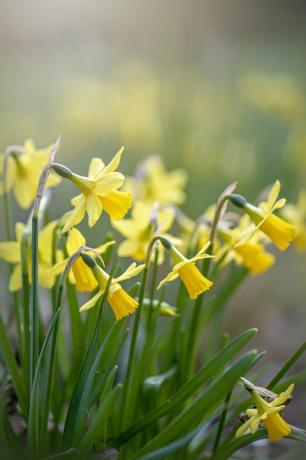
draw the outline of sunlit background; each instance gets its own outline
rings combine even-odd
[[[11,144],[22,144],[27,137],[33,138],[38,146],[50,144],[62,133],[62,147],[57,159],[67,163],[76,171],[85,173],[90,156],[100,155],[107,161],[124,144],[125,152],[122,169],[130,175],[138,161],[148,155],[160,154],[168,169],[183,166],[188,171],[187,200],[183,209],[190,217],[195,217],[214,201],[225,186],[238,179],[240,192],[255,201],[263,187],[279,178],[282,182],[284,196],[296,203],[299,190],[306,187],[306,85],[305,81],[306,57],[305,1],[256,1],[154,0],[82,1],[78,0],[26,1],[1,0],[0,33],[1,68],[0,79],[1,116],[0,121],[0,150]],[[305,338],[305,279],[306,271],[305,256],[292,249],[284,254],[278,254],[278,264],[264,276],[248,280],[230,304],[224,329],[232,333],[256,324],[260,329],[257,346],[269,350],[269,359],[276,363],[287,358]],[[57,200],[51,211],[54,218],[67,209],[71,188],[62,186],[54,192]],[[91,235],[94,244],[101,237],[98,227]],[[24,219],[25,215],[16,209],[18,217]]]

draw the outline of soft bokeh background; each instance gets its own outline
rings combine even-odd
[[[205,209],[228,183],[239,180],[239,191],[255,200],[262,188],[278,178],[282,181],[284,194],[291,201],[296,201],[299,189],[306,187],[306,105],[306,55],[305,2],[229,0],[214,1],[196,0],[107,1],[55,0],[51,2],[1,0],[0,33],[1,70],[0,79],[1,116],[0,121],[0,150],[11,144],[20,144],[29,136],[40,146],[50,144],[62,133],[62,148],[57,159],[84,173],[91,155],[100,155],[107,161],[122,144],[126,147],[122,170],[130,174],[139,160],[150,154],[160,154],[168,168],[184,167],[188,172],[187,200],[183,209],[193,218]],[[305,338],[305,277],[306,273],[305,254],[299,254],[293,248],[284,254],[278,254],[278,263],[269,273],[246,282],[229,306],[225,329],[233,333],[255,324],[261,329],[256,345],[269,351],[269,359],[276,363],[287,358]],[[55,217],[68,208],[69,187],[62,186],[55,193],[57,200],[52,211]],[[93,243],[101,237],[98,228],[92,235]],[[26,217],[17,210],[18,218]]]

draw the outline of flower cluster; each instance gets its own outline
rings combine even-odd
[[[174,267],[160,283],[159,287],[179,277],[185,285],[191,300],[211,288],[214,283],[195,266],[198,261],[212,257],[218,266],[222,267],[234,261],[238,265],[244,265],[251,274],[256,275],[264,272],[274,264],[275,256],[265,249],[271,241],[282,251],[294,240],[298,249],[305,249],[305,198],[302,194],[296,206],[290,204],[283,213],[287,221],[273,213],[285,205],[285,199],[278,199],[281,184],[277,180],[265,201],[256,206],[248,202],[244,197],[232,193],[226,198],[245,212],[242,217],[237,214],[223,212],[218,222],[212,222],[217,208],[212,206],[194,221],[182,213],[176,206],[185,200],[184,187],[187,179],[185,171],[177,170],[168,173],[158,157],[149,158],[140,165],[134,177],[126,179],[118,170],[123,152],[123,147],[107,165],[99,158],[93,158],[90,162],[88,176],[80,175],[63,164],[55,163],[46,187],[54,187],[64,178],[77,187],[79,194],[71,199],[72,209],[61,218],[42,227],[39,234],[39,281],[42,287],[52,287],[58,275],[63,271],[69,257],[87,244],[85,238],[77,227],[87,214],[89,227],[95,226],[104,211],[111,219],[111,224],[125,239],[119,243],[118,252],[119,257],[129,257],[138,262],[145,262],[151,242],[155,239],[153,251],[157,253],[157,263],[163,264],[166,246]],[[27,140],[23,147],[11,147],[2,159],[2,174],[5,194],[12,190],[19,205],[24,208],[29,207],[34,200],[40,173],[48,158],[50,147],[37,150],[32,140]],[[69,276],[70,281],[82,292],[92,292],[99,286],[101,290],[82,307],[82,311],[93,307],[106,285],[107,275],[100,267],[90,268],[80,256],[72,265]],[[0,242],[0,257],[14,265],[9,287],[12,292],[21,288],[21,264],[23,223],[16,224],[16,241]],[[114,308],[117,319],[134,311],[136,305],[122,299],[123,309],[120,314]],[[137,267],[132,266],[120,277],[120,281],[138,275],[144,266]],[[103,254],[115,241],[110,241],[92,250],[92,256]],[[53,253],[56,231],[60,237],[65,234],[65,243]],[[195,241],[201,248],[196,256],[187,257]],[[30,261],[27,257],[27,271],[31,282]],[[213,227],[215,232],[214,245],[210,240]],[[114,298],[113,281],[109,299]],[[118,278],[114,278],[115,286],[119,286]],[[123,218],[130,209],[130,217]]]
[[[301,194],[297,204],[285,206],[286,200],[280,197],[280,182],[276,181],[257,206],[235,191],[237,183],[229,185],[215,202],[196,218],[186,215],[179,207],[185,200],[186,173],[181,170],[168,171],[158,157],[148,158],[139,165],[134,176],[126,179],[120,170],[123,148],[107,163],[97,157],[91,159],[86,176],[55,160],[59,142],[45,149],[36,149],[33,141],[26,141],[24,145],[9,147],[1,158],[2,189],[7,229],[7,240],[0,242],[0,258],[10,264],[9,290],[14,293],[18,353],[14,353],[0,314],[0,343],[18,401],[15,411],[27,427],[25,447],[27,458],[49,458],[63,455],[63,445],[76,450],[76,458],[87,458],[102,443],[105,449],[128,443],[127,450],[120,451],[120,458],[151,458],[151,452],[163,452],[164,442],[171,452],[173,441],[182,435],[182,427],[190,424],[188,435],[201,432],[204,424],[210,424],[217,434],[210,458],[219,458],[217,452],[233,387],[240,378],[253,397],[254,406],[246,410],[244,424],[225,441],[223,459],[228,458],[249,436],[234,440],[250,431],[254,436],[261,427],[259,435],[276,442],[286,436],[296,436],[295,429],[284,420],[281,414],[291,396],[293,384],[280,394],[270,393],[242,378],[262,356],[255,350],[245,353],[235,361],[230,361],[257,331],[251,329],[219,347],[215,331],[224,303],[247,274],[260,276],[274,264],[276,256],[271,246],[283,251],[293,242],[298,250],[306,249],[305,192]],[[64,214],[53,219],[49,205],[52,188],[66,180],[76,194]],[[10,218],[11,193],[23,210],[33,206],[27,223],[16,222],[14,235]],[[209,335],[206,354],[208,364],[197,371],[201,332],[204,328]],[[92,245],[82,227],[96,227],[100,236],[100,221],[112,230]],[[51,319],[49,328],[45,327],[45,292],[37,287],[50,290]],[[1,399],[4,428],[1,439],[14,439]],[[70,327],[59,323],[58,319],[65,301],[68,306]],[[144,447],[133,437],[142,432],[144,438],[157,431]],[[132,329],[128,347],[122,348],[126,335],[123,329],[128,322]],[[285,366],[285,370],[305,350],[305,344]],[[159,417],[169,417],[169,425],[159,424]],[[221,414],[219,426],[215,431],[215,420]],[[149,409],[153,399],[159,407]],[[117,361],[121,367],[117,377]],[[173,295],[177,282],[177,296]],[[155,428],[147,429],[152,422]]]

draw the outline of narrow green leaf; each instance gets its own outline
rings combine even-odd
[[[219,378],[215,379],[209,386],[204,388],[182,412],[174,419],[169,424],[169,425],[137,453],[133,460],[147,453],[171,442],[182,434],[187,427],[192,428],[202,420],[212,407],[215,407],[223,401],[225,396],[233,387],[239,378],[244,375],[252,366],[254,359],[257,355],[257,351],[252,351],[245,354],[241,357],[224,371]]]
[[[28,423],[28,434],[29,446],[31,451],[39,451],[40,441],[40,405],[39,382],[43,364],[47,357],[49,350],[49,348],[52,344],[53,333],[56,328],[59,319],[60,311],[60,307],[54,315],[47,334],[40,352],[38,359],[32,387],[31,390],[30,403]],[[42,377],[45,378],[44,374]]]
[[[21,409],[22,413],[26,416],[26,392],[23,378],[18,367],[14,353],[8,337],[7,331],[0,314],[0,351],[6,364],[8,371],[12,378],[13,385],[16,392]]]
[[[269,389],[273,389],[275,386],[283,377],[290,369],[306,350],[306,342],[304,342],[298,349],[288,360],[282,367],[279,371],[273,378],[270,382],[267,387]]]
[[[114,404],[118,398],[122,389],[122,385],[118,384],[106,397],[101,403],[99,408],[89,428],[85,434],[82,438],[80,445],[77,450],[77,458],[82,459],[86,458],[90,452],[97,438],[100,434],[112,411]]]
[[[152,423],[164,415],[170,412],[191,396],[193,394],[213,376],[217,375],[225,366],[257,333],[257,329],[249,329],[233,339],[223,348],[190,380],[176,393],[175,393],[171,399],[142,417],[138,422],[119,435],[115,442],[115,446],[120,446],[139,433]]]

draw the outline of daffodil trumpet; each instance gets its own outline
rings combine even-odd
[[[259,207],[253,205],[246,200],[243,196],[236,194],[231,194],[229,197],[232,203],[236,206],[241,208],[250,216],[257,228],[267,235],[276,246],[281,250],[285,250],[296,237],[296,227],[280,217],[276,216],[273,212],[278,209],[283,208],[287,200],[283,199],[277,199],[280,191],[280,182],[277,180],[271,189],[267,201],[260,203]]]
[[[174,280],[179,277],[185,286],[191,299],[195,299],[204,292],[210,289],[213,283],[202,274],[196,266],[195,263],[199,260],[201,260],[214,257],[205,253],[206,249],[210,246],[210,242],[206,243],[196,255],[189,259],[179,252],[177,248],[166,239],[164,238],[160,240],[168,250],[174,263],[174,266],[167,276],[159,282],[158,289],[159,289],[166,283]]]
[[[82,221],[87,212],[89,227],[93,227],[99,219],[103,210],[114,220],[119,220],[123,218],[132,204],[132,196],[130,192],[120,191],[119,189],[124,182],[124,175],[116,170],[120,163],[123,150],[122,147],[107,166],[103,162],[100,158],[93,158],[90,163],[87,177],[75,173],[65,166],[57,163],[52,168],[61,176],[69,180],[79,189],[80,193],[71,200],[74,209],[68,213],[63,230],[65,232]]]
[[[117,277],[112,278],[107,298],[117,321],[132,313],[136,310],[139,304],[138,301],[131,297],[121,286],[121,282],[136,276],[144,269],[144,265],[137,266],[133,262],[124,273]],[[96,262],[90,255],[82,253],[81,256],[83,260],[91,269],[97,281],[100,290],[87,302],[79,308],[81,313],[92,308],[96,305],[97,301],[101,298],[105,291],[109,280],[109,276]]]
[[[257,387],[246,380],[242,378],[241,380],[245,387],[252,395],[255,404],[255,408],[247,409],[246,414],[248,420],[236,431],[236,437],[240,437],[249,430],[254,434],[260,426],[264,426],[268,432],[268,437],[270,442],[276,442],[287,436],[292,430],[291,426],[286,422],[280,414],[286,406],[287,401],[290,400],[294,388],[294,384],[292,384],[283,392],[273,398],[273,393],[269,392],[267,394],[267,390]],[[273,400],[266,401],[267,395]]]

